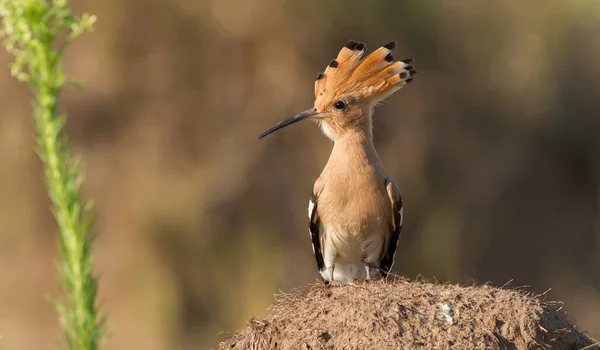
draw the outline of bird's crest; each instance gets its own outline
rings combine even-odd
[[[363,42],[350,41],[341,50],[338,55],[329,65],[323,73],[319,73],[315,85],[315,97],[326,99],[348,93],[377,102],[403,87],[412,80],[416,72],[410,64],[413,59],[404,59],[396,62],[391,52],[396,46],[396,42],[391,42],[379,48],[361,60],[367,46]]]

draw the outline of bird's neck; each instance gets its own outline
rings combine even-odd
[[[381,162],[373,144],[371,133],[361,129],[351,130],[337,136],[334,142],[334,146],[328,162],[327,167],[332,168],[353,170],[365,167],[372,168],[381,168]]]

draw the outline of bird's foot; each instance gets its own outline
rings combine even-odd
[[[377,272],[377,268],[373,267],[371,264],[367,263],[365,263],[364,266],[365,266],[366,276],[365,282],[370,282],[376,280],[378,275]]]

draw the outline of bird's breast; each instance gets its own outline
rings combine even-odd
[[[382,179],[381,186],[377,186],[374,180],[364,183],[341,182],[327,184],[319,197],[319,215],[324,225],[338,228],[339,235],[357,238],[362,241],[370,240],[373,235],[384,235],[389,228],[391,217],[390,201],[384,188]]]

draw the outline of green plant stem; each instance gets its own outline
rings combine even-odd
[[[35,97],[33,110],[35,133],[39,155],[44,167],[44,173],[52,208],[60,233],[60,251],[62,256],[58,264],[59,275],[62,283],[63,301],[55,303],[60,315],[60,321],[69,349],[97,349],[103,333],[104,318],[98,316],[98,310],[96,305],[97,281],[92,272],[91,246],[92,242],[93,220],[91,203],[82,204],[80,193],[82,180],[80,159],[69,156],[67,138],[62,129],[67,117],[57,114],[57,104],[60,93],[66,82],[60,63],[63,50],[73,39],[85,31],[90,30],[94,20],[93,16],[83,15],[81,19],[72,15],[65,0],[54,0],[50,2],[43,0],[0,0],[0,12],[5,48],[16,57],[11,66],[11,73],[30,87]]]

